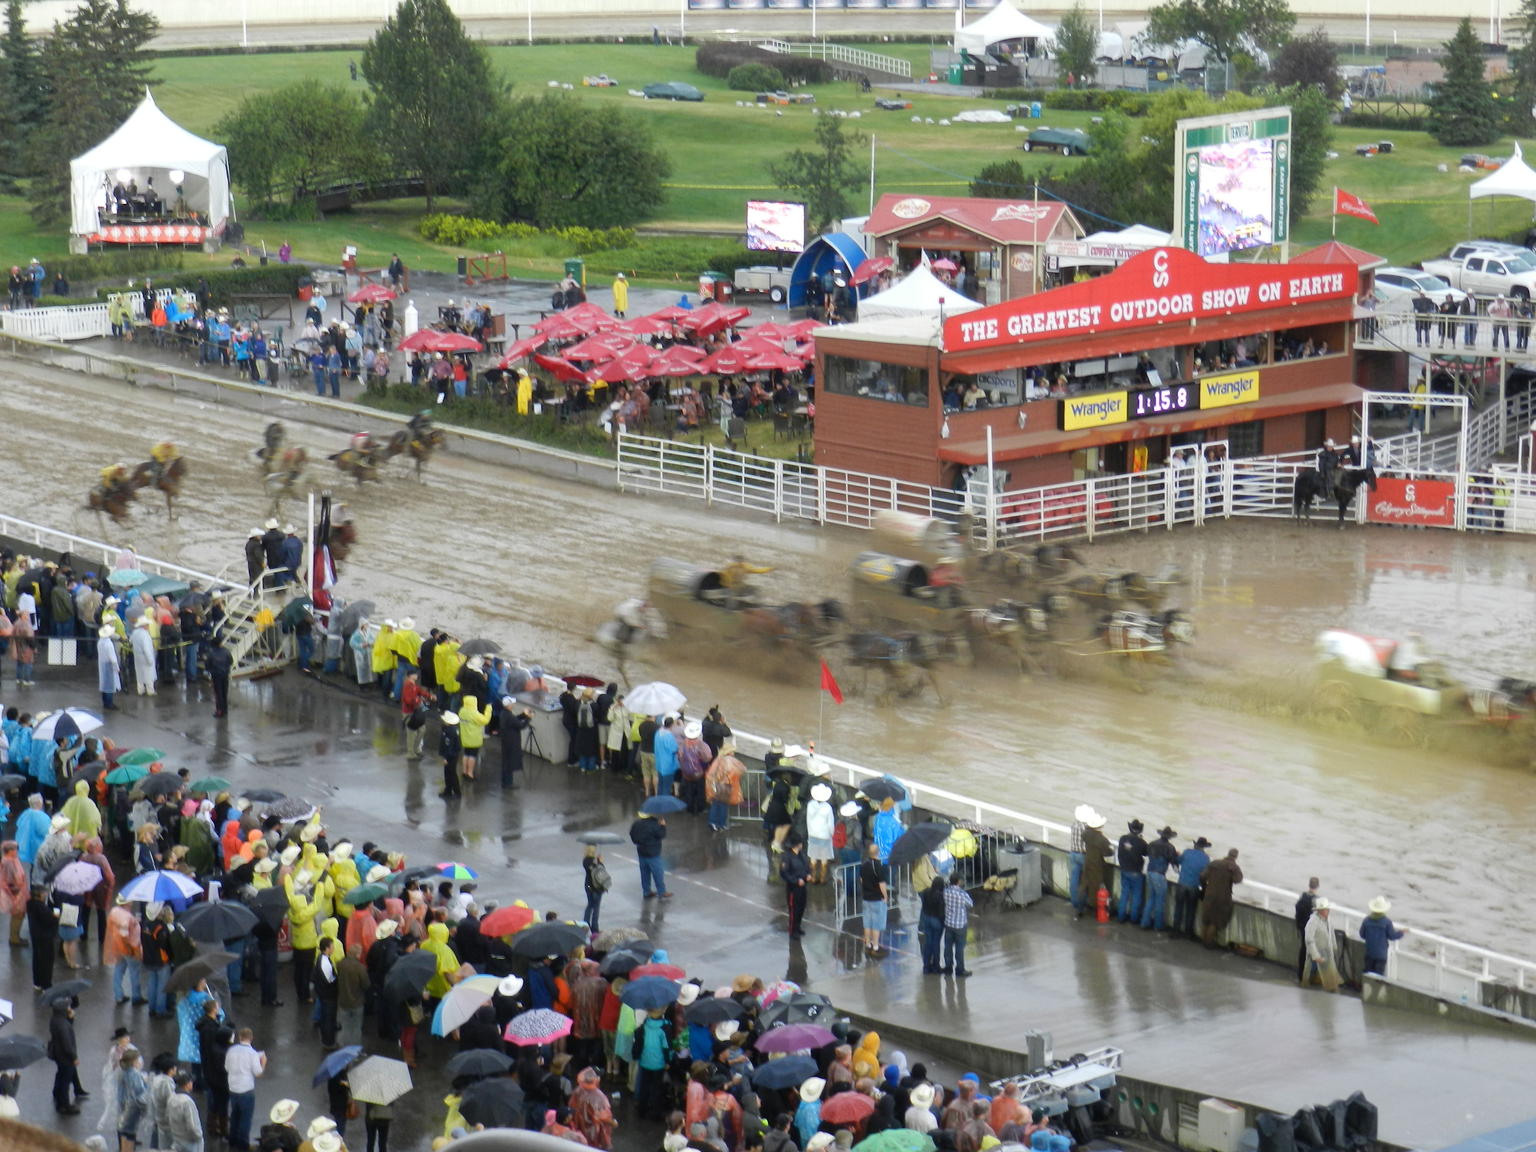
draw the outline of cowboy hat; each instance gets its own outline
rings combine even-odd
[[[834,1143],[835,1137],[832,1133],[824,1132],[817,1132],[809,1140],[806,1147],[806,1152],[816,1152],[829,1147]]]
[[[265,521],[264,527],[268,530],[274,530],[279,527],[279,523],[276,518],[270,518]]]
[[[1373,914],[1382,915],[1386,914],[1391,908],[1391,904],[1389,900],[1383,896],[1379,895],[1371,900],[1368,905],[1368,911]],[[1317,906],[1316,900],[1313,907]]]
[[[375,930],[375,939],[381,941],[389,939],[395,935],[399,928],[399,921],[392,919],[385,919],[378,924]]]
[[[1106,822],[1106,817],[1096,811],[1090,810],[1088,818],[1083,821],[1086,828],[1093,829],[1102,829]]]
[[[291,523],[284,525],[282,531],[286,534],[294,534],[296,530],[295,526]]]
[[[1137,834],[1141,833],[1144,829],[1144,823],[1138,819],[1133,819],[1127,823],[1130,832]]]
[[[274,1124],[285,1125],[289,1123],[300,1107],[299,1101],[289,1099],[282,1099],[274,1104],[269,1113],[269,1121]]]
[[[115,630],[109,625],[103,625],[98,630],[98,634],[99,638],[110,638],[115,634]]]
[[[509,975],[500,981],[496,990],[496,994],[506,997],[514,997],[523,989],[524,981],[516,975]]]
[[[308,1127],[306,1134],[307,1139],[312,1141],[320,1135],[334,1132],[337,1126],[335,1121],[330,1116],[320,1116],[312,1120]]]
[[[301,869],[292,875],[293,884],[297,888],[301,888],[309,886],[313,882],[314,876],[308,869]]]
[[[329,1130],[319,1134],[312,1139],[311,1146],[314,1152],[342,1152],[343,1144],[341,1137],[334,1131]]]
[[[698,721],[690,721],[685,724],[683,734],[685,739],[699,739],[702,734],[702,724]]]
[[[798,1090],[801,1100],[805,1102],[812,1103],[819,1101],[827,1082],[822,1077],[812,1077],[802,1082]]]
[[[830,787],[822,783],[818,783],[812,787],[810,795],[813,800],[824,802],[830,800],[832,792]]]
[[[849,800],[843,804],[839,810],[841,815],[845,817],[851,817],[857,815],[861,809],[857,800]]]
[[[260,538],[263,534],[262,528],[254,527],[248,531],[248,536],[251,538]]]
[[[390,874],[390,870],[384,865],[375,865],[369,869],[367,874],[364,879],[366,883],[382,883]]]
[[[775,737],[770,743],[769,751],[775,753],[782,754],[785,748],[784,741],[780,738]]]
[[[933,1085],[925,1082],[914,1086],[909,1093],[909,1097],[913,1105],[920,1108],[927,1108],[931,1106],[935,1097],[935,1090]]]
[[[460,724],[460,718],[456,712],[446,711],[441,714],[441,720],[443,724],[454,726]]]
[[[1313,906],[1313,911],[1326,911],[1331,909],[1331,903],[1329,899],[1325,897],[1319,896],[1314,899]]]
[[[699,984],[686,983],[681,986],[678,996],[678,1003],[684,1007],[688,1007],[697,1000],[700,992]]]
[[[714,1031],[715,1038],[722,1042],[730,1041],[740,1026],[736,1020],[725,1020],[717,1024]]]
[[[1200,849],[1212,847],[1211,842],[1202,836],[1197,838],[1194,847]]]
[[[301,841],[305,843],[312,843],[318,838],[320,829],[318,825],[310,823],[300,829],[299,836]]]
[[[56,832],[70,827],[71,823],[70,819],[63,815],[56,815],[51,818],[50,827],[52,831]]]
[[[413,630],[415,625],[414,619],[410,617],[402,617],[398,623],[398,628],[402,630]]]
[[[276,861],[269,857],[256,862],[254,866],[254,871],[258,873],[265,874],[269,873],[275,870],[278,865]]]
[[[291,867],[298,858],[301,852],[300,846],[291,844],[282,849],[279,855],[280,860],[283,865]]]
[[[470,657],[467,662],[467,667],[477,671],[482,670],[484,666],[484,661],[482,657],[476,655]]]
[[[1159,837],[1171,839],[1177,836],[1177,832],[1169,826],[1164,826],[1158,833]]]
[[[329,856],[333,863],[340,863],[348,859],[352,856],[352,846],[350,842],[343,841],[330,851]]]
[[[1074,820],[1080,823],[1085,823],[1091,816],[1094,810],[1087,804],[1079,804],[1074,811]]]

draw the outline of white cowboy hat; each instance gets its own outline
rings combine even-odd
[[[109,595],[104,599],[104,604],[111,606],[119,604],[120,602],[119,598],[114,595]]]
[[[352,856],[352,850],[353,846],[350,842],[342,841],[333,848],[329,854],[330,858],[333,863],[340,863],[348,859]]]
[[[477,655],[469,658],[467,662],[467,666],[472,669],[478,671],[483,669],[484,663],[483,658]]]
[[[523,989],[524,981],[516,975],[510,975],[501,980],[496,989],[496,994],[508,997],[514,997]]]
[[[254,871],[258,873],[265,874],[272,872],[278,867],[278,862],[267,856],[254,864]]]
[[[683,734],[685,739],[699,739],[702,734],[702,726],[700,722],[696,721],[690,721],[685,724]]]
[[[1378,895],[1369,902],[1368,909],[1369,913],[1383,915],[1390,911],[1391,905],[1389,900],[1383,896]]]
[[[1106,817],[1096,811],[1090,810],[1087,818],[1083,820],[1085,827],[1092,829],[1102,829],[1106,822]]]
[[[384,619],[382,627],[392,629],[397,628],[397,623],[392,619]]]
[[[802,1082],[798,1090],[799,1094],[802,1101],[811,1103],[819,1101],[827,1082],[821,1077],[812,1077]]]
[[[446,711],[441,714],[441,720],[444,725],[457,726],[460,722],[460,718],[456,712]]]
[[[402,630],[410,630],[414,629],[415,623],[413,618],[409,617],[402,617],[398,623],[398,628]]]
[[[279,522],[274,518],[270,518],[265,521],[264,529],[273,530],[279,528]]]
[[[290,1099],[283,1099],[274,1104],[269,1113],[269,1119],[272,1124],[286,1125],[297,1112],[300,1106],[298,1101]]]
[[[927,1108],[931,1106],[935,1097],[935,1090],[933,1085],[925,1082],[914,1086],[908,1094],[912,1105],[921,1108]]]
[[[690,1006],[698,999],[700,988],[698,984],[686,983],[681,986],[678,996],[678,1003],[685,1007]]]
[[[312,883],[314,878],[312,873],[307,869],[301,869],[292,875],[294,887],[299,888],[303,888],[308,886]]]
[[[739,1022],[732,1020],[725,1020],[716,1025],[714,1032],[715,1038],[720,1041],[729,1041],[739,1028]]]
[[[300,840],[306,843],[312,843],[319,837],[319,826],[314,824],[306,824],[299,832]]]
[[[1314,911],[1325,911],[1331,909],[1331,903],[1327,897],[1318,897],[1314,900],[1313,907]]]
[[[293,534],[297,531],[295,527],[291,522],[283,527],[282,531],[286,534]]]
[[[56,832],[70,827],[71,823],[70,819],[63,815],[56,815],[52,817],[50,824],[51,830]]]
[[[1074,819],[1080,823],[1085,823],[1093,815],[1093,809],[1088,804],[1079,804],[1074,811]]]
[[[281,850],[279,857],[282,864],[291,867],[298,858],[301,852],[300,846],[291,844]]]
[[[819,1132],[811,1137],[806,1146],[806,1152],[816,1152],[829,1147],[834,1143],[835,1139],[833,1133]]]
[[[320,1116],[311,1121],[306,1132],[306,1138],[312,1141],[321,1134],[334,1133],[337,1126],[335,1121],[328,1116]]]
[[[849,800],[843,804],[839,810],[840,814],[845,817],[851,817],[857,815],[860,810],[860,806],[856,800]]]
[[[390,875],[390,871],[386,865],[374,865],[368,872],[365,878],[365,883],[381,883]]]
[[[249,530],[248,536],[251,538],[260,538],[263,534],[262,528],[257,527]],[[286,1101],[279,1103],[287,1103]]]
[[[99,628],[98,633],[99,638],[110,638],[115,635],[115,630],[109,625],[104,625]]]
[[[813,800],[824,802],[830,800],[832,793],[831,788],[825,784],[819,783],[812,787],[810,794]]]
[[[342,1152],[343,1142],[340,1136],[334,1131],[325,1131],[314,1137],[311,1141],[312,1152]]]
[[[393,919],[385,919],[378,924],[375,931],[375,939],[380,941],[389,939],[395,935],[399,928],[399,922]]]
[[[148,627],[151,621],[148,612],[146,611],[137,618],[134,627]]]

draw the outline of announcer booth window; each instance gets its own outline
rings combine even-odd
[[[1228,453],[1231,458],[1248,458],[1263,454],[1263,421],[1251,421],[1228,426],[1223,430],[1228,441]]]
[[[827,356],[823,388],[832,394],[854,396],[917,407],[927,407],[929,403],[927,372],[921,367],[890,364],[836,356]]]

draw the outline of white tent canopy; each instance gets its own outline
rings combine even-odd
[[[1053,34],[1051,29],[1021,12],[1010,0],[999,0],[996,6],[984,15],[955,32],[955,51],[965,50],[977,54],[985,53],[990,45],[1005,41],[1026,39],[1049,40]]]
[[[1491,174],[1471,185],[1468,193],[1472,199],[1501,195],[1520,197],[1536,201],[1536,172],[1524,161],[1520,144],[1515,142],[1513,156]]]
[[[953,287],[944,283],[933,274],[925,260],[900,281],[885,291],[866,298],[858,304],[859,321],[888,316],[907,317],[925,315],[937,316],[941,310],[947,315],[967,312],[980,308],[980,304],[963,296]]]
[[[145,98],[114,134],[71,162],[72,233],[82,235],[96,232],[101,224],[99,214],[108,203],[108,195],[121,170],[145,188],[151,180],[168,208],[177,201],[176,183],[171,174],[181,172],[182,199],[216,231],[232,214],[227,153],[224,147],[196,136],[166,117],[146,90]]]

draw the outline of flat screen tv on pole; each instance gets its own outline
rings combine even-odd
[[[796,202],[758,201],[747,201],[746,214],[746,246],[747,250],[799,254],[805,249],[806,205]]]
[[[1291,152],[1291,110],[1287,106],[1178,121],[1175,154],[1181,178],[1176,182],[1175,235],[1180,246],[1205,257],[1287,242]]]

